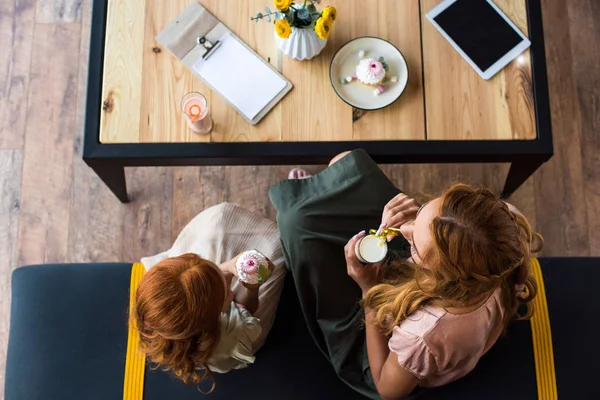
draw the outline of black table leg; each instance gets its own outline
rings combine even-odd
[[[126,182],[124,170],[124,166],[117,164],[113,161],[92,161],[86,160],[86,162],[122,203],[128,203],[129,201],[127,193]]]
[[[504,188],[502,194],[502,199],[508,199],[545,161],[545,158],[528,157],[521,160],[515,161],[512,162],[510,167]]]

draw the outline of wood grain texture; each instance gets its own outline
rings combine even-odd
[[[294,167],[288,166],[256,166],[252,167],[185,167],[175,168],[173,192],[173,240],[190,220],[203,210],[214,205],[224,202],[233,202],[252,211],[257,212],[274,221],[275,217],[275,211],[268,198],[267,191],[272,184],[287,178],[288,172]],[[322,166],[305,167],[310,173],[315,173],[321,170]]]
[[[67,23],[80,22],[82,13],[82,4],[84,0],[37,0],[36,15],[36,22],[41,23]]]
[[[2,0],[0,4],[0,149],[22,149],[24,141],[24,133],[27,116],[26,111],[30,69],[35,10],[35,0]]]
[[[600,256],[600,233],[598,229],[600,225],[600,71],[598,67],[600,63],[600,27],[597,22],[600,17],[600,2],[593,0],[578,0],[567,2],[570,29],[572,52],[574,56],[573,67],[577,97],[577,103],[581,120],[581,140],[583,175],[585,190],[585,199],[587,207],[588,232],[590,255],[595,256]]]
[[[582,152],[582,133],[573,66],[574,59],[582,56],[571,51],[571,40],[567,4],[569,0],[543,0],[543,18],[547,48],[546,48],[555,156],[534,175],[536,198],[537,219],[539,232],[544,236],[546,243],[544,254],[550,256],[588,255],[590,250],[589,235],[581,156]]]
[[[79,51],[80,49],[80,24],[37,24],[34,35],[34,53],[41,59],[52,60],[51,64],[36,63],[32,65],[25,148],[22,187],[22,197],[19,230],[19,263],[24,264],[65,261],[67,257],[67,237],[69,224],[73,159],[74,155],[75,125]]]
[[[109,0],[108,4],[103,79],[101,123],[100,128],[100,141],[105,143],[112,142],[136,143],[140,141],[140,114],[142,102],[142,76],[145,22],[145,1]]]
[[[68,240],[67,257],[70,262],[102,262],[127,261],[122,258],[123,252],[123,234],[124,230],[123,219],[123,206],[107,187],[87,165],[78,156],[73,162],[73,173],[72,194],[69,220],[68,225]]]
[[[536,128],[531,79],[530,55],[528,51],[517,61],[511,63],[489,81],[483,80],[477,73],[426,18],[426,14],[442,0],[421,0],[421,6],[426,107],[427,121],[427,138],[433,140],[454,139],[458,140],[481,139],[534,139],[536,135]],[[528,32],[527,26],[526,0],[499,0],[495,2],[515,23],[527,36]]]
[[[22,150],[0,150],[0,193],[0,372],[0,397],[2,397],[4,383],[6,355],[6,347],[8,339],[10,311],[10,278],[13,270],[17,264],[17,232],[20,204],[20,193],[23,156]]]
[[[251,22],[250,16],[262,11],[265,4],[263,0],[199,0],[203,5],[244,41],[292,81],[295,89],[257,126],[251,126],[218,95],[213,93],[179,61],[156,43],[155,36],[187,6],[187,1],[143,0],[135,5],[121,0],[109,0],[101,137],[102,143],[172,142],[323,141],[401,139],[426,139],[425,124],[429,130],[429,139],[534,139],[536,134],[532,94],[530,61],[526,52],[522,63],[513,63],[489,82],[483,81],[425,18],[425,12],[441,0],[375,0],[367,7],[359,0],[345,1],[325,0],[320,7],[332,4],[338,8],[339,16],[326,48],[319,56],[309,62],[300,62],[281,55],[274,41],[272,24]],[[350,39],[361,35],[372,35],[389,39],[403,51],[411,71],[409,85],[401,99],[387,109],[366,113],[353,124],[353,110],[336,96],[330,85],[329,66],[334,53]],[[214,125],[213,133],[203,136],[194,134],[187,128],[179,106],[181,97],[190,90],[200,91],[208,98]],[[525,0],[500,0],[497,4],[527,33]],[[421,53],[421,28],[423,33],[424,65]],[[422,72],[425,67],[425,83]]]
[[[282,61],[283,73],[294,85],[294,89],[286,97],[283,101],[283,123],[282,140],[287,142],[304,141],[335,141],[352,140],[353,133],[352,118],[352,108],[345,103],[336,95],[331,86],[329,74],[329,67],[334,54],[341,46],[352,38],[351,28],[353,23],[347,8],[352,2],[323,1],[320,6],[334,5],[338,10],[338,18],[335,23],[327,45],[320,55],[309,61],[299,61],[284,57]]]
[[[82,141],[85,122],[86,107],[87,89],[88,67],[92,10],[92,0],[83,0],[81,7],[82,11],[81,26],[81,35],[79,55],[78,81],[77,92],[77,109],[75,126],[78,140],[80,144]],[[77,148],[75,154],[77,155],[82,154],[82,149]]]
[[[142,257],[159,253],[171,247],[171,233],[173,205],[173,168],[133,168],[126,170],[129,187],[130,204],[122,205],[123,215],[119,223],[124,227],[123,236],[123,247],[121,255],[122,260],[130,262],[137,261]]]
[[[193,73],[158,43],[155,39],[157,34],[175,18],[185,8],[189,5],[189,0],[175,0],[166,2],[159,0],[148,0],[145,10],[146,14],[146,20],[143,53],[142,96],[140,126],[140,142],[208,141],[211,137],[207,135],[196,135],[191,132],[181,111],[180,104],[182,97],[187,93],[195,90],[206,93],[205,89],[194,85]]]
[[[351,16],[341,16],[352,20],[351,31],[351,37],[370,36],[379,37],[389,41],[401,50],[407,61],[409,72],[409,80],[407,88],[398,101],[383,110],[367,113],[353,124],[353,140],[425,140],[425,126],[424,113],[420,30],[419,0],[398,1],[394,0],[381,0],[366,7],[363,2],[353,2],[350,9]]]

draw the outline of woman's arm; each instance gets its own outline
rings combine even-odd
[[[373,311],[366,307],[365,311],[366,327],[366,338],[368,358],[374,382],[381,397],[385,399],[401,399],[409,395],[419,382],[414,375],[400,366],[396,354],[390,352],[388,345],[389,338],[380,332],[375,323],[375,316]],[[345,247],[345,251],[348,273],[361,289],[364,297],[369,290],[381,282],[381,263],[364,265],[359,262],[354,251],[356,243],[366,234],[362,232],[353,237]]]
[[[258,310],[259,304],[259,292],[258,287],[247,287],[241,284],[234,293],[234,302],[239,305],[246,309],[249,313],[253,315]]]
[[[400,366],[396,354],[390,351],[388,345],[389,338],[381,333],[374,323],[375,316],[373,311],[369,309],[365,309],[366,327],[366,338],[368,358],[371,369],[372,376],[378,392],[384,400],[401,399],[409,395],[415,388],[418,382],[417,378],[411,373]]]

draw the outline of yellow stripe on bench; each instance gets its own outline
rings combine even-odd
[[[135,322],[130,317],[129,324],[125,373],[124,379],[123,400],[143,400],[143,395],[144,383],[145,363],[146,357],[139,349],[139,335]],[[129,315],[132,315],[136,290],[141,279],[145,272],[145,268],[143,264],[139,263],[134,263],[132,267],[130,286],[130,300]]]
[[[538,390],[538,400],[558,400],[553,350],[551,329],[547,301],[543,277],[539,262],[535,257],[531,261],[532,273],[538,284],[538,292],[534,302],[534,312],[531,322],[537,386]]]

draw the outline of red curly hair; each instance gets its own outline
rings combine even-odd
[[[222,275],[213,263],[189,252],[181,256],[165,259],[149,270],[142,279],[136,293],[134,311],[132,317],[136,321],[140,336],[141,349],[156,366],[171,371],[186,384],[199,384],[209,377],[213,381],[209,393],[214,390],[215,382],[207,363],[220,338],[220,317],[226,294]]]

